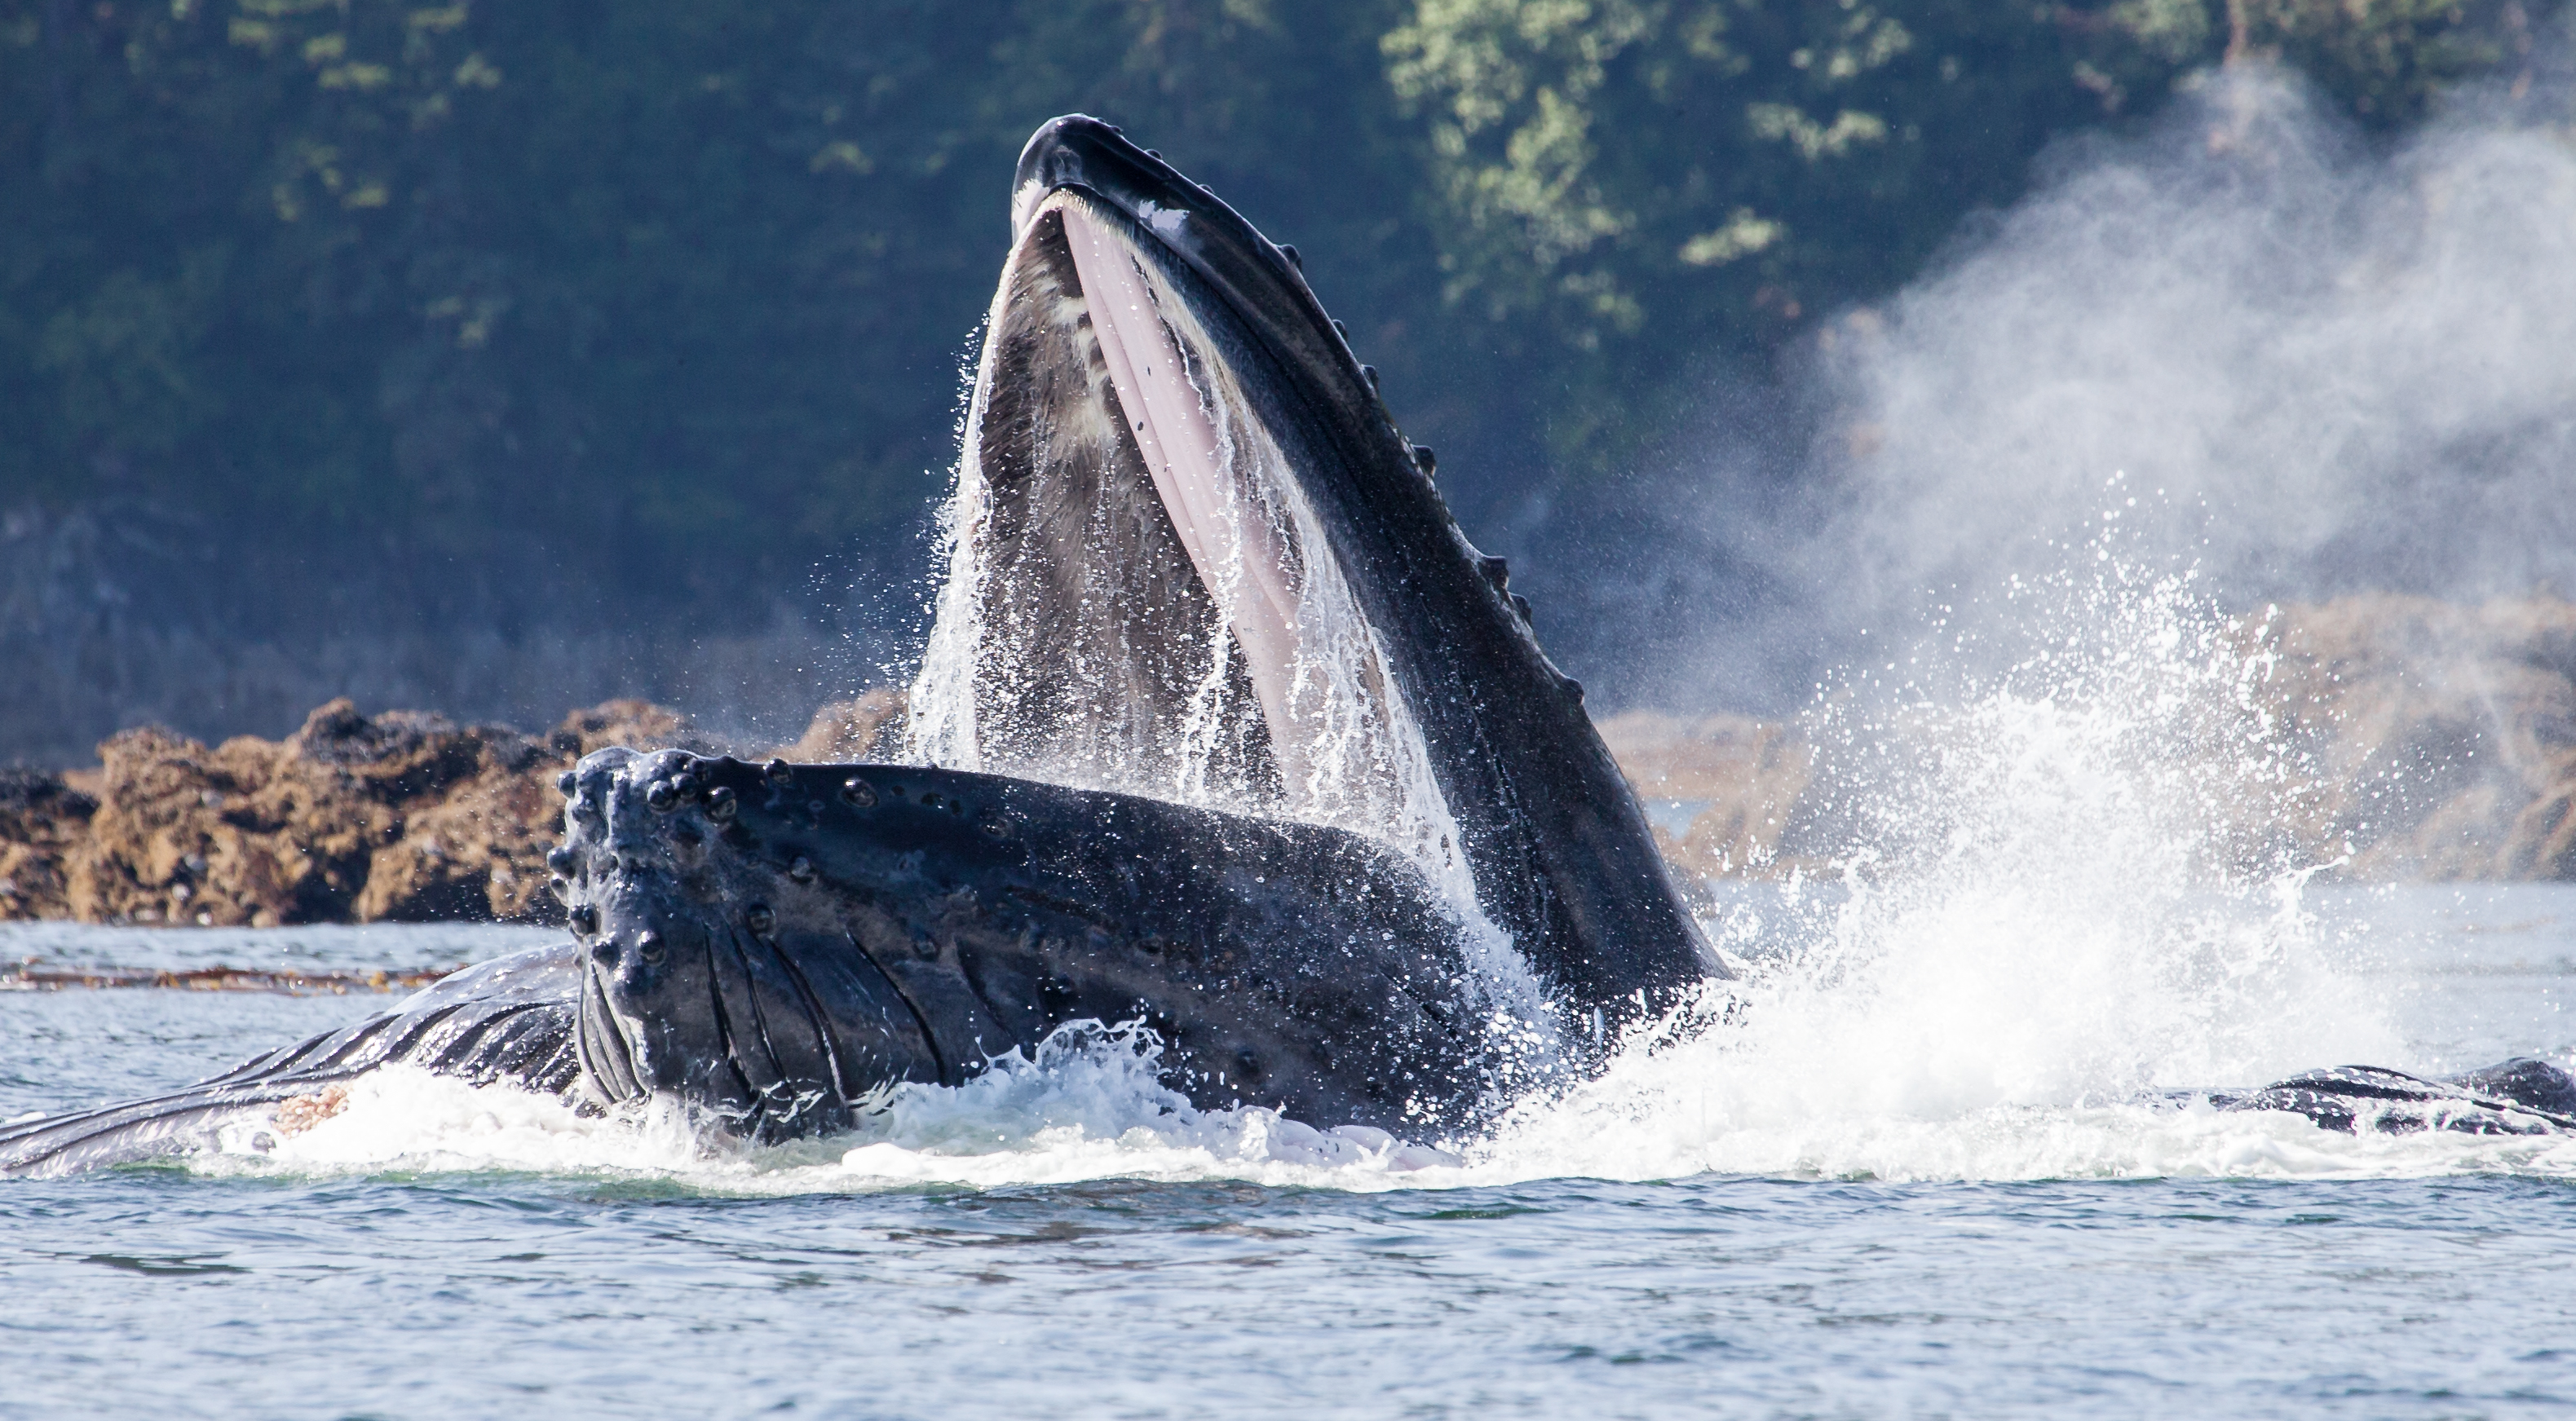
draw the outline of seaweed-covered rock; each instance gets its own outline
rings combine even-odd
[[[68,784],[62,777],[29,770],[0,768],[0,920],[69,916],[63,862],[70,849],[87,839],[98,802]]]
[[[342,699],[319,708],[283,742],[241,737],[212,748],[155,726],[129,730],[103,744],[98,772],[0,771],[0,917],[223,924],[483,918],[548,921],[558,915],[543,858],[561,828],[555,777],[584,754],[610,745],[720,752],[674,710],[626,699],[575,712],[541,738],[407,710],[366,715]],[[2256,691],[2315,766],[2318,789],[2280,826],[2311,859],[2365,878],[2576,878],[2576,605],[2545,596],[2466,605],[2375,594],[2292,608],[2248,625],[2242,651],[2265,667]],[[1838,836],[1811,792],[1817,756],[1795,725],[1731,716],[1634,712],[1602,721],[1602,735],[1656,818],[1665,855],[1689,877],[1758,876],[1821,866]],[[822,706],[798,740],[763,753],[800,762],[885,758],[896,751],[905,706],[901,692],[882,690]]]
[[[122,732],[101,745],[103,789],[88,839],[67,856],[68,904],[73,916],[90,921],[262,924],[333,920],[343,917],[365,874],[369,853],[397,832],[397,816],[327,768],[300,764],[289,746],[242,736],[213,749],[162,728],[148,726]]]
[[[687,716],[645,700],[629,698],[607,701],[591,708],[570,712],[549,740],[553,749],[575,760],[598,749],[619,745],[640,751],[674,747],[702,754],[721,753],[721,748],[697,731]]]
[[[70,906],[74,916],[93,921],[265,924],[340,920],[352,916],[377,853],[402,841],[407,811],[434,801],[455,782],[474,774],[491,749],[526,760],[521,742],[487,748],[488,733],[460,730],[438,717],[398,712],[370,718],[342,699],[316,710],[298,732],[280,744],[241,736],[213,749],[155,726],[123,732],[101,746],[105,791],[89,840],[69,857]]]
[[[625,698],[573,713],[543,742],[491,727],[472,727],[461,734],[474,738],[478,757],[461,773],[444,780],[436,793],[406,801],[400,837],[375,851],[351,913],[358,921],[416,921],[490,918],[548,922],[560,920],[562,908],[547,891],[546,853],[560,838],[562,804],[554,779],[583,755],[604,747],[709,749],[684,716],[650,702]]]
[[[798,740],[771,750],[770,756],[804,764],[888,759],[895,754],[907,704],[903,690],[879,688],[852,699],[833,701],[819,708]]]
[[[1608,718],[1598,725],[1605,742],[1638,795],[1647,802],[1659,848],[1677,869],[1701,877],[1756,876],[1786,869],[1782,844],[1796,817],[1813,772],[1813,754],[1791,726],[1728,714],[1689,718],[1639,710]],[[1688,817],[1678,834],[1669,823],[1675,812]]]
[[[2291,733],[2304,737],[2326,790],[2322,822],[2309,828],[2321,858],[2350,853],[2352,873],[2367,878],[2558,879],[2576,877],[2576,605],[2548,596],[2493,600],[2472,606],[2410,596],[2360,595],[2285,610],[2260,629],[2251,650],[2273,658],[2267,688]]]
[[[2411,596],[2368,594],[2291,607],[2245,622],[2238,647],[2255,674],[2247,684],[2289,743],[2304,754],[2314,780],[2287,807],[2267,802],[2265,832],[2285,837],[2305,859],[2363,879],[2576,879],[2576,604],[2544,595],[2464,605]],[[1794,725],[1724,715],[1692,717],[1635,711],[1603,721],[1599,730],[1635,788],[1654,808],[1691,816],[1679,833],[1658,825],[1659,842],[1674,866],[1695,877],[1756,876],[1819,864],[1814,856],[1837,848],[1840,831],[1810,789],[1819,754],[1845,754],[1849,747],[1829,743],[1811,749]]]
[[[344,698],[319,708],[282,743],[241,736],[213,748],[154,726],[125,731],[101,746],[101,790],[94,803],[65,786],[54,792],[31,780],[17,799],[62,805],[41,815],[0,805],[0,864],[27,886],[17,916],[69,916],[91,921],[267,925],[302,922],[455,919],[552,920],[561,910],[545,891],[545,853],[557,838],[560,803],[553,779],[586,752],[612,743],[646,747],[695,743],[685,719],[641,700],[613,702],[574,714],[543,739],[495,726],[460,726],[433,714],[395,710],[368,717]]]

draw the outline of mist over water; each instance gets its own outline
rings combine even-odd
[[[2175,1103],[2177,1093],[2360,1060],[2431,1072],[2479,1064],[2413,1029],[2407,934],[2361,913],[2320,914],[2312,879],[2341,860],[2295,832],[2336,785],[2272,711],[2260,631],[2280,601],[2372,588],[2468,598],[2576,585],[2576,148],[2565,131],[2519,122],[2506,95],[2472,96],[2422,134],[2375,151],[2276,71],[2213,74],[2146,136],[2067,146],[2030,200],[1962,238],[1947,264],[1890,302],[1834,321],[1806,378],[1833,413],[1789,500],[1754,499],[1721,463],[1704,480],[1724,556],[1784,589],[1759,612],[1694,625],[1705,654],[1648,695],[1687,709],[1793,707],[1816,754],[1807,868],[1782,890],[1721,891],[1711,934],[1749,968],[1724,1028],[1678,1041],[1638,1041],[1600,1082],[1521,1111],[1492,1146],[1496,1158],[1585,1159],[1643,1173],[1712,1169],[1893,1178],[2434,1168],[2454,1142],[2330,1144]],[[2563,1028],[2487,1037],[2484,1050],[2569,1056]],[[2521,1154],[2547,1173],[2571,1162],[2546,1150]]]
[[[2198,568],[2211,595],[2231,610],[2366,589],[2466,598],[2576,586],[2576,237],[2576,155],[2563,82],[2524,92],[2466,91],[2417,133],[2375,144],[2313,99],[2296,76],[2258,64],[2207,74],[2141,135],[2071,139],[2044,156],[2034,193],[2009,211],[1970,222],[1935,269],[1881,305],[1830,320],[1784,395],[1819,431],[1804,453],[1780,465],[1749,451],[1789,422],[1777,405],[1724,414],[1720,437],[1683,445],[1651,486],[1671,505],[1650,545],[1623,556],[1656,567],[1666,602],[1710,611],[1655,630],[1656,658],[1638,662],[1605,645],[1631,702],[1773,710],[1804,700],[1822,669],[1920,636],[1936,617],[2024,577],[2056,571],[2103,506],[2107,481],[2125,473],[2133,557]],[[1998,621],[1984,626],[1991,650],[2019,654]]]
[[[1517,1112],[1481,1157],[1632,1176],[1710,1170],[1900,1178],[2430,1168],[2487,1153],[2443,1141],[2339,1141],[2184,1104],[2190,1093],[2350,1061],[2437,1072],[2481,1063],[2427,1041],[2397,962],[2421,946],[2366,912],[2320,913],[2313,880],[2340,860],[2295,831],[2335,785],[2273,713],[2259,631],[2280,601],[2382,589],[2460,598],[2576,587],[2576,143],[2526,96],[2470,95],[2419,134],[2374,148],[2280,72],[2252,65],[2208,76],[2145,134],[2064,145],[2027,201],[1963,234],[1946,262],[1883,306],[1829,322],[1798,393],[1823,430],[1780,497],[1722,449],[1659,485],[1707,519],[1678,537],[1669,520],[1631,556],[1751,570],[1773,590],[1744,614],[1707,595],[1647,640],[1697,649],[1632,677],[1631,696],[1680,709],[1794,712],[1816,754],[1804,867],[1782,888],[1718,888],[1711,935],[1748,969],[1717,1030],[1634,1042],[1602,1080]],[[2486,1036],[2484,1049],[2568,1056],[2564,1030]],[[2572,1161],[2522,1150],[2546,1172]]]

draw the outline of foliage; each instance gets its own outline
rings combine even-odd
[[[2031,156],[2050,136],[2149,106],[2192,69],[2220,59],[2287,53],[2363,115],[2388,120],[2417,114],[2437,86],[2528,53],[2526,15],[2517,7],[2434,0],[2229,0],[2222,12],[2195,0],[2005,6],[1946,0],[1418,0],[1412,18],[1385,37],[1389,81],[1430,133],[1445,296],[1497,321],[1537,320],[1578,352],[1579,408],[1611,412],[1611,425],[1639,425],[1638,390],[1672,393],[1652,376],[1682,351],[1776,345],[1832,306],[1891,288],[1948,239],[1963,211],[2012,198]],[[1574,421],[1559,461],[1620,450],[1589,421]]]
[[[2473,0],[2131,0],[2002,8],[1966,0],[892,0],[566,0],[542,6],[367,0],[0,0],[0,462],[0,506],[139,498],[341,552],[340,570],[436,585],[517,545],[558,585],[704,602],[794,583],[820,556],[914,520],[945,464],[961,360],[1002,253],[1005,174],[1028,131],[1049,114],[1083,108],[1129,125],[1306,252],[1309,269],[1418,435],[1484,455],[1470,502],[1603,466],[1714,358],[1759,358],[1829,308],[1901,283],[1978,203],[2006,203],[2051,135],[2145,110],[2181,75],[2224,54],[2281,53],[2373,122],[2404,120],[2443,82],[2522,60],[2531,21],[2520,6]],[[1544,468],[1506,452],[1545,432]]]
[[[2342,4],[2319,0],[2229,0],[2230,55],[2285,58],[2363,118],[2381,124],[2420,116],[2430,99],[2443,85],[2508,64],[2527,71],[2534,40],[2532,14],[2517,0],[2350,0]]]

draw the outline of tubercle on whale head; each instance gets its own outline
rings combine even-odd
[[[816,953],[805,939],[831,939],[835,907],[792,870],[803,859],[742,822],[745,801],[800,815],[793,779],[732,760],[608,749],[582,761],[564,847],[573,862],[571,918],[587,958],[576,1035],[586,1085],[608,1103],[631,1103],[656,1094],[675,1098],[736,1134],[763,1142],[848,1128],[876,1094],[900,1080],[940,1078],[923,1033],[896,993],[858,950]]]

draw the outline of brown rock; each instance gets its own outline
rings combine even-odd
[[[558,838],[561,803],[554,779],[580,756],[609,745],[713,751],[681,715],[644,701],[612,701],[571,715],[544,739],[403,710],[366,717],[345,699],[320,708],[283,743],[240,737],[213,749],[153,726],[124,732],[100,746],[101,768],[58,775],[0,771],[0,917],[227,924],[555,917],[543,855]],[[2367,877],[2576,878],[2576,605],[2544,596],[2466,607],[2408,597],[2364,596],[2290,609],[2245,633],[2245,650],[2269,667],[2259,693],[2311,756],[2317,787],[2271,808],[2279,827],[2319,859],[2349,854],[2349,871]],[[1678,839],[1658,827],[1658,844],[1691,876],[1772,875],[1795,866],[1784,844],[1813,835],[1813,755],[1792,727],[1740,717],[1634,712],[1602,721],[1602,735],[1641,797],[1688,804],[1694,817]],[[885,757],[905,710],[901,692],[882,690],[822,707],[799,740],[769,753],[806,762]]]
[[[548,755],[528,774],[502,765],[487,767],[442,797],[415,804],[404,816],[399,839],[371,853],[365,884],[350,914],[358,921],[551,920],[560,910],[542,891],[549,877],[543,857],[557,836],[561,798],[544,779],[570,762]]]
[[[1630,712],[1601,721],[1598,728],[1631,785],[1643,799],[1682,801],[1694,814],[1679,840],[1658,825],[1654,830],[1658,845],[1675,868],[1697,876],[1764,875],[1784,868],[1779,849],[1813,773],[1813,755],[1790,727],[1731,714],[1687,718],[1654,712]]]
[[[65,917],[69,913],[63,861],[72,847],[87,838],[97,805],[95,798],[67,784],[64,778],[21,769],[0,769],[0,920]]]
[[[2502,877],[2565,880],[2576,879],[2576,748],[2555,755],[2545,773],[2546,787],[2513,821],[2496,865]]]
[[[906,706],[905,693],[898,689],[876,688],[855,699],[829,702],[818,710],[800,739],[768,752],[771,756],[804,763],[827,763],[886,759],[895,750],[894,739],[900,734]]]
[[[2352,873],[2373,878],[2497,879],[2576,876],[2576,606],[2552,597],[2500,599],[2468,607],[2414,596],[2366,595],[2287,609],[2256,635],[2253,650],[2276,657],[2268,686],[2291,732],[2303,737],[2320,773],[2319,823],[2301,826],[2319,857],[2350,851]]]
[[[621,746],[641,751],[675,747],[701,753],[713,753],[713,746],[696,732],[686,716],[650,702],[632,698],[612,700],[568,715],[551,738],[552,747],[572,761],[602,748]]]
[[[364,874],[366,855],[392,828],[392,817],[333,774],[290,774],[288,748],[244,736],[214,750],[154,726],[122,732],[101,746],[104,786],[90,839],[68,855],[69,907],[74,916],[90,921],[253,923],[319,921],[340,918]]]
[[[2312,781],[2246,807],[2264,820],[2235,827],[2249,834],[2285,836],[2310,863],[2344,859],[2346,873],[2363,878],[2505,879],[2576,878],[2576,605],[2545,595],[2466,606],[2417,597],[2368,595],[2288,608],[2248,625],[2242,648],[2266,668],[2255,692],[2313,769]],[[1764,875],[1792,866],[1783,835],[1813,837],[1812,757],[1792,728],[1739,717],[1632,713],[1602,721],[1601,732],[1640,796],[1696,803],[1696,816],[1679,840],[1658,829],[1658,842],[1677,868],[1697,876]]]
[[[562,801],[554,780],[583,755],[614,744],[642,750],[671,747],[705,748],[684,716],[648,702],[628,698],[574,712],[542,743],[497,728],[476,727],[462,733],[477,738],[478,752],[468,772],[439,782],[436,792],[404,801],[400,835],[374,852],[351,915],[360,921],[510,920],[559,921],[562,908],[546,890],[551,874],[543,859],[560,836]]]
[[[455,919],[549,919],[560,911],[548,893],[544,854],[557,837],[561,801],[553,780],[581,754],[611,743],[650,749],[693,739],[685,719],[646,702],[621,700],[576,713],[544,741],[491,725],[459,727],[439,716],[402,710],[367,717],[341,699],[322,707],[282,744],[242,736],[213,749],[153,726],[124,732],[101,746],[99,805],[85,815],[55,814],[45,824],[83,823],[86,833],[28,827],[0,818],[0,864],[18,864],[31,886],[61,879],[60,890],[29,889],[30,912],[100,921],[265,925],[296,922]],[[53,795],[74,806],[85,799],[65,786]]]

